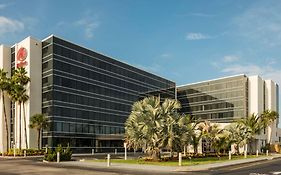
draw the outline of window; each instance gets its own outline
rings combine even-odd
[[[44,62],[46,63],[43,63],[42,68],[44,71],[47,67],[48,69],[48,62]]]
[[[63,123],[63,131],[65,132],[69,132],[70,126],[69,128],[69,123]]]
[[[43,85],[48,83],[48,77],[46,77],[42,79],[42,81]]]
[[[57,122],[56,125],[56,131],[62,131],[62,123],[61,122]]]

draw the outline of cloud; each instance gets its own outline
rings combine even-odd
[[[8,6],[10,5],[8,4],[0,4],[0,9],[4,9]]]
[[[238,16],[234,18],[232,24],[233,24],[234,32],[239,34],[237,35],[245,38],[248,40],[256,42],[254,43],[262,44],[262,46],[271,47],[276,47],[274,46],[281,47],[281,12],[280,14],[281,8],[281,3],[278,1],[261,1],[258,3],[253,3],[253,5],[248,8]]]
[[[160,55],[162,56],[160,57],[165,58],[170,58],[172,55],[168,53],[164,53]]]
[[[211,37],[207,35],[200,33],[188,33],[185,38],[187,40],[199,40],[210,39]]]
[[[222,72],[234,74],[238,74],[242,73],[250,75],[263,74],[265,72],[264,68],[261,68],[261,67],[257,65],[251,64],[241,65],[238,64],[234,65],[229,65],[222,69]]]
[[[215,17],[216,15],[204,13],[202,13],[198,12],[200,13],[192,13],[188,14],[191,16],[202,17]]]
[[[13,19],[2,16],[0,16],[0,37],[4,36],[5,35],[10,33],[11,34],[12,34],[23,31],[25,27],[24,23],[20,21]]]
[[[90,39],[94,37],[94,30],[98,28],[100,24],[99,23],[99,22],[88,19],[81,19],[77,21],[74,24],[83,28],[84,30],[84,34],[86,38]]]
[[[224,56],[223,61],[227,63],[234,62],[239,60],[239,57],[234,55],[226,55],[228,56]]]
[[[281,69],[278,69],[274,67],[269,63],[265,64],[267,65],[260,66],[255,64],[243,64],[229,65],[223,68],[222,71],[222,72],[232,74],[239,74],[254,75],[258,75],[262,76],[263,79],[271,79],[279,84],[281,84]]]
[[[162,72],[163,70],[162,66],[158,64],[153,64],[151,65],[137,65],[137,67],[143,70],[154,73],[158,73],[158,74]]]

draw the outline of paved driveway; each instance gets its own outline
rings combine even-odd
[[[94,175],[98,175],[102,174],[107,175],[115,175],[120,173],[108,172],[103,172],[91,170],[80,169],[74,168],[76,169],[70,168],[65,168],[57,164],[53,164],[51,165],[34,160],[18,159],[12,159],[0,158],[0,174],[3,175],[16,175],[20,174],[27,175],[53,175],[51,174],[60,175],[69,175],[80,174],[85,175],[89,174]]]

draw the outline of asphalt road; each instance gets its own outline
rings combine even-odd
[[[66,166],[61,164],[51,163],[44,163],[36,159],[6,159],[0,158],[0,175],[14,175],[23,174],[27,175],[31,174],[36,175],[50,175],[54,174],[57,175],[65,175],[63,174],[72,175],[76,174],[107,175],[118,175],[122,174],[126,175],[137,174],[175,174],[198,175],[276,175],[281,174],[281,159],[270,160],[259,162],[247,164],[225,167],[217,169],[213,169],[208,171],[196,172],[168,172],[166,173],[146,172],[135,170],[118,170],[102,168],[94,167],[88,167]]]
[[[280,174],[281,175],[281,159],[279,158],[277,159],[264,161],[246,164],[233,166],[227,167],[211,170],[207,173],[214,175],[276,175]]]

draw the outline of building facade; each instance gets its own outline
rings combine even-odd
[[[262,114],[264,110],[279,111],[279,88],[277,84],[271,80],[264,80],[258,76],[247,76],[243,74],[234,76],[211,80],[179,86],[177,88],[177,97],[182,105],[181,113],[189,114],[195,119],[201,121],[207,120],[218,124],[223,127],[236,120],[254,114]],[[255,144],[251,145],[253,150],[259,149],[267,143],[275,144],[279,142],[279,138],[278,129],[279,119],[275,120],[269,128],[259,135],[256,136]]]
[[[138,100],[148,95],[159,95],[163,98],[168,97],[175,98],[175,83],[168,80],[112,58],[75,44],[55,36],[51,35],[42,41],[29,37],[11,47],[1,45],[0,50],[0,67],[10,73],[17,67],[25,67],[31,80],[28,87],[28,94],[30,98],[26,104],[26,108],[23,112],[28,116],[27,122],[31,116],[37,113],[44,113],[50,120],[50,128],[43,132],[42,146],[56,147],[59,143],[65,146],[69,144],[76,152],[90,152],[91,148],[96,148],[96,151],[106,148],[117,148],[123,146],[124,132],[124,123],[130,113],[132,104]],[[11,103],[7,96],[7,111],[12,111],[8,114],[9,118],[9,148],[14,144],[18,148],[20,143],[22,148],[26,148],[24,142],[20,142],[19,133],[21,134],[21,139],[24,139],[23,131],[19,132],[20,126],[18,117],[19,111],[18,106]],[[29,147],[37,147],[36,134],[34,130],[27,127]],[[3,116],[0,121],[0,144],[6,145]],[[25,50],[26,57],[24,60],[18,58],[21,49]],[[0,109],[4,109],[2,103]]]

